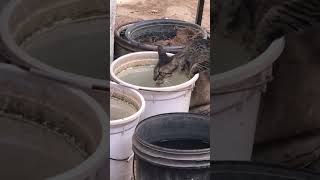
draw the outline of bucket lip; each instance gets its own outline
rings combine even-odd
[[[192,155],[201,154],[207,154],[210,156],[210,146],[209,148],[205,148],[193,150],[188,150],[176,149],[166,148],[149,143],[145,141],[136,135],[136,133],[134,133],[134,137],[135,136],[137,141],[147,147],[160,152],[172,154],[188,154]],[[136,132],[139,127],[143,123],[147,121],[153,120],[155,118],[164,117],[162,116],[181,115],[190,115],[194,117],[198,117],[203,120],[210,121],[210,119],[206,116],[200,115],[200,114],[184,112],[175,112],[171,113],[167,113],[155,115],[147,118],[140,121],[136,127],[135,132]],[[210,160],[210,157],[209,158],[208,160]]]
[[[63,173],[57,174],[51,177],[45,178],[50,180],[54,180],[67,179],[65,180],[73,179],[77,179],[86,175],[92,168],[97,166],[103,163],[104,159],[101,159],[101,157],[104,157],[108,151],[107,147],[107,143],[108,137],[104,134],[106,134],[107,130],[104,123],[104,119],[108,117],[106,113],[102,108],[95,100],[80,89],[76,89],[66,85],[58,83],[52,83],[65,89],[76,96],[88,105],[93,106],[92,110],[97,113],[97,119],[100,125],[101,129],[101,139],[97,147],[95,152],[92,153],[89,157],[73,168],[65,171]],[[24,75],[30,75],[13,65],[2,63],[0,63],[0,68],[3,72],[3,70]]]
[[[64,71],[49,65],[42,62],[36,58],[30,55],[20,47],[16,43],[12,35],[9,31],[8,23],[9,25],[10,16],[15,8],[22,0],[10,0],[2,10],[2,13],[0,13],[0,38],[3,42],[8,50],[11,54],[19,59],[23,59],[23,64],[27,63],[28,67],[39,69],[44,72],[48,73],[48,76],[52,76],[53,79],[57,79],[56,76],[61,80],[71,81],[77,84],[83,85],[87,87],[91,87],[95,85],[101,87],[105,87],[107,80],[94,78],[87,76]],[[13,64],[19,63],[14,60]]]
[[[126,23],[125,23],[121,25],[116,28],[115,29],[114,36],[115,40],[115,44],[120,44],[118,45],[124,46],[128,49],[129,49],[134,52],[136,48],[142,48],[140,47],[135,47],[126,37],[122,38],[120,35],[121,31],[125,30],[130,26],[131,26],[135,23],[142,21],[143,20],[137,20],[139,21],[134,21]],[[170,53],[176,53],[180,51],[181,49],[182,48],[176,49],[168,49],[167,46],[164,46],[163,48]],[[149,49],[147,48],[143,50],[147,50],[156,51],[156,49]]]
[[[130,25],[131,27],[134,23],[141,22],[139,21],[134,21],[130,22],[124,23],[115,28],[115,29],[114,33],[115,37],[119,38],[121,40],[126,40],[122,38],[121,39],[120,33],[122,32],[120,31],[126,30]]]
[[[165,92],[176,91],[180,90],[181,91],[185,91],[185,89],[193,84],[197,81],[199,77],[199,73],[193,76],[194,77],[185,82],[181,84],[172,86],[156,88],[152,87],[146,87],[134,85],[126,82],[117,77],[114,72],[115,66],[116,65],[122,61],[123,59],[127,59],[129,57],[133,55],[152,55],[159,54],[155,51],[142,51],[140,52],[135,52],[127,54],[118,58],[112,62],[110,66],[110,70],[111,78],[115,79],[116,82],[121,85],[137,90],[141,90],[159,92]],[[171,55],[173,55],[174,54],[168,53],[166,54]]]
[[[159,23],[156,25],[167,24],[175,24],[173,23],[183,24],[194,27],[197,27],[203,33],[205,40],[208,36],[207,31],[202,27],[196,24],[186,21],[176,19],[164,18],[162,19],[153,19],[142,21],[141,21],[134,23],[130,26],[128,28],[125,33],[125,35],[128,40],[132,45],[140,47],[144,49],[155,51],[157,48],[158,47],[154,45],[150,45],[142,43],[141,43],[133,39],[127,38],[130,37],[132,31],[136,28],[146,25],[154,25],[150,23]],[[164,46],[164,50],[165,49],[169,51],[176,51],[182,49],[183,49],[184,46]]]
[[[320,173],[308,169],[304,169],[290,168],[277,164],[261,162],[243,161],[211,161],[210,166],[212,167],[217,166],[210,172],[215,173],[214,169],[215,170],[218,170],[218,172],[222,172],[218,167],[228,166],[232,168],[223,170],[223,172],[229,172],[234,170],[235,169],[238,171],[236,172],[247,171],[248,173],[248,167],[252,167],[259,168],[254,170],[261,170],[259,171],[266,169],[275,170],[280,173],[276,173],[279,174],[284,171],[289,172],[295,172],[303,175],[320,176]]]
[[[114,82],[110,81],[110,93],[113,85],[114,86],[125,88],[126,91],[131,91],[139,98],[141,102],[141,106],[138,111],[131,115],[125,118],[113,120],[110,119],[110,126],[115,126],[130,123],[128,122],[136,121],[141,116],[145,109],[146,104],[145,101],[144,97],[137,91],[133,89],[127,88],[118,84]],[[111,93],[110,94],[111,96]]]
[[[285,46],[285,37],[280,37],[282,38],[277,39],[271,43],[271,44],[267,49],[254,59],[246,64],[225,72],[213,75],[210,75],[210,82],[214,84],[213,88],[211,85],[211,91],[213,92],[217,90],[218,89],[232,85],[238,83],[259,73],[266,69],[268,66],[272,66],[272,63],[276,61],[283,51]]]

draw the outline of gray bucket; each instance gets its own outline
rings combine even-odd
[[[150,117],[140,122],[136,128],[133,138],[133,150],[135,154],[135,160],[134,175],[136,180],[165,180],[184,180],[188,179],[209,180],[210,155],[209,138],[209,117],[188,113],[170,113],[168,114],[163,114]]]
[[[150,45],[139,41],[143,38],[151,37],[155,37],[160,40],[165,40],[174,38],[176,34],[175,27],[184,28],[188,28],[193,30],[199,33],[204,38],[208,38],[208,34],[207,34],[206,30],[196,24],[184,21],[171,19],[156,19],[152,20],[148,20],[129,23],[123,25],[117,28],[115,32],[115,50],[116,58],[129,53],[141,51],[157,51],[157,45]],[[164,46],[164,48],[168,53],[172,53],[174,54],[181,51],[185,47],[182,45],[177,45],[175,46]]]
[[[0,143],[1,147],[0,166],[1,170],[0,179],[24,179],[41,180],[45,179],[56,180],[105,180],[108,174],[108,164],[107,155],[109,151],[107,147],[108,143],[106,123],[107,115],[96,101],[81,91],[41,78],[34,76],[11,65],[0,64]]]
[[[211,124],[211,142],[210,144],[214,150],[211,155],[212,160],[222,160],[247,161],[251,159],[254,141],[259,109],[261,95],[266,89],[267,83],[272,80],[272,67],[273,63],[281,54],[284,47],[284,38],[280,38],[272,43],[267,50],[251,61],[228,71],[213,75],[211,75],[210,80],[213,85],[211,88],[211,108],[212,106],[211,115],[214,118]]]
[[[303,170],[290,169],[282,167],[277,165],[248,162],[225,162],[216,162],[212,163],[211,168],[211,180],[272,180],[315,180],[319,179],[320,175],[319,173]]]
[[[53,1],[47,0],[40,1],[36,0],[12,0],[3,10],[0,22],[0,31],[1,39],[7,49],[11,61],[15,64],[21,64],[29,68],[40,75],[46,76],[52,79],[57,80],[81,87],[98,100],[108,109],[108,103],[106,99],[107,80],[109,75],[107,67],[109,63],[107,49],[109,42],[104,41],[104,36],[109,28],[107,22],[108,15],[107,3],[103,0],[57,0]],[[102,33],[103,37],[99,37]]]

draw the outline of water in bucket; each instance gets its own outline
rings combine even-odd
[[[121,119],[128,117],[132,115],[138,111],[136,107],[128,102],[122,99],[114,97],[111,97],[110,100],[111,109],[110,111],[111,115],[110,119],[112,120],[116,120]]]
[[[130,67],[118,73],[117,76],[121,80],[134,85],[146,87],[159,87],[153,79],[153,71],[155,66],[154,65],[150,65],[144,66],[140,66]],[[159,86],[164,87],[178,85],[188,81],[190,79],[183,73],[174,73],[171,77],[165,78],[164,82]]]
[[[106,28],[106,21],[105,17],[100,19],[90,20],[67,23],[61,23],[50,29],[40,33],[37,33],[22,44],[22,47],[32,56],[47,64],[64,71],[100,79],[105,79],[107,73],[106,69],[107,65],[107,45]]]

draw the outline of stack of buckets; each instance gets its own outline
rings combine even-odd
[[[197,74],[190,80],[182,84],[176,86],[156,88],[143,87],[130,84],[119,79],[116,74],[125,67],[136,64],[143,59],[158,59],[158,52],[147,51],[145,52],[137,52],[128,54],[120,57],[112,62],[110,69],[111,77],[115,83],[111,82],[110,91],[111,96],[116,93],[119,96],[126,96],[126,100],[137,102],[139,110],[134,114],[123,119],[119,119],[115,120],[111,119],[110,124],[110,164],[111,180],[130,180],[133,174],[132,171],[133,162],[132,139],[136,127],[140,121],[149,117],[161,114],[177,112],[188,112],[189,108],[192,90],[199,75]]]
[[[254,142],[255,129],[258,116],[260,100],[261,94],[272,77],[272,64],[280,55],[284,47],[284,39],[282,38],[273,42],[268,49],[255,59],[244,65],[223,73],[211,76],[211,80],[215,85],[211,91],[212,101],[211,106],[215,107],[211,113],[214,116],[210,129],[211,160],[217,161],[221,160],[242,161],[250,161]],[[114,61],[111,65],[111,75],[112,79],[124,88],[128,88],[141,94],[145,102],[145,107],[144,112],[140,114],[140,118],[135,119],[136,123],[142,120],[155,115],[173,112],[188,112],[192,89],[198,77],[198,74],[192,79],[185,83],[177,86],[164,88],[149,88],[136,86],[125,82],[119,79],[115,74],[125,67],[130,67],[130,63],[136,64],[143,59],[158,59],[157,52],[137,52],[125,55]],[[118,149],[111,149],[111,157],[118,152]],[[130,138],[125,146],[131,146],[132,142]],[[133,151],[127,153],[127,158],[132,157]],[[110,161],[111,169],[114,163]],[[112,135],[110,141],[114,141]]]

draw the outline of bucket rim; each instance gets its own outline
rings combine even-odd
[[[178,152],[183,153],[198,153],[202,154],[205,153],[210,152],[210,147],[206,148],[199,149],[195,150],[190,150],[176,149],[166,148],[148,143],[140,138],[138,136],[137,138],[138,140],[145,145],[155,148],[156,148],[162,151],[174,153]],[[151,116],[140,121],[136,127],[135,132],[143,122],[149,121],[162,116],[179,115],[191,115],[195,117],[199,117],[199,119],[207,120],[210,121],[210,119],[206,116],[194,113],[184,112],[173,112],[169,113],[159,114],[152,116]]]
[[[3,8],[0,14],[0,38],[5,46],[6,50],[8,50],[11,56],[13,56],[13,60],[9,59],[14,64],[18,64],[22,62],[17,61],[16,58],[21,59],[23,64],[29,67],[38,69],[44,72],[53,79],[59,79],[60,81],[71,82],[75,83],[81,86],[92,87],[96,86],[101,87],[108,87],[107,80],[95,78],[87,76],[69,72],[51,66],[32,56],[20,47],[17,44],[14,40],[12,33],[9,32],[9,26],[10,18],[14,11],[16,7],[23,0],[10,0]],[[103,18],[104,16],[99,17]]]
[[[111,120],[110,118],[110,129],[113,126],[121,125],[129,123],[133,121],[138,121],[145,110],[146,103],[144,97],[137,91],[133,89],[127,88],[118,84],[114,82],[110,81],[110,97],[111,95],[111,90],[113,86],[120,87],[125,89],[125,91],[130,91],[132,92],[138,97],[141,102],[141,106],[138,111],[131,115],[127,117],[121,119]],[[111,111],[110,112],[111,114]]]
[[[117,64],[121,64],[122,61],[127,59],[133,55],[158,55],[158,52],[154,51],[142,51],[138,52],[135,52],[127,54],[118,58],[112,62],[110,66],[110,70],[111,78],[115,80],[118,84],[128,87],[128,88],[132,88],[136,90],[141,90],[159,92],[181,91],[185,91],[187,87],[194,86],[199,77],[199,73],[193,76],[194,77],[185,82],[181,84],[172,86],[156,88],[152,87],[147,87],[135,85],[128,83],[122,80],[115,75],[114,70],[117,68],[115,67]],[[168,53],[167,54],[172,56],[174,54]]]
[[[154,119],[160,116],[177,115],[182,115],[186,114],[199,117],[204,121],[211,121],[207,116],[203,116],[199,114],[183,112],[176,112],[170,113],[160,114],[153,116],[147,118],[139,122],[137,126],[133,135],[132,142],[132,148],[136,156],[152,164],[157,165],[168,167],[179,168],[195,169],[204,168],[208,168],[210,165],[210,148],[206,148],[193,150],[186,150],[165,148],[158,146],[154,145],[143,140],[137,135],[137,131],[139,127],[143,123],[150,120],[156,120]],[[197,119],[198,121],[201,119]]]
[[[155,115],[147,118],[139,122],[135,130],[132,140],[133,143],[132,148],[136,156],[143,159],[143,160],[155,165],[166,166],[164,167],[183,168],[191,169],[208,168],[210,165],[210,148],[207,148],[199,150],[184,150],[176,149],[176,150],[168,148],[163,148],[146,142],[137,136],[136,132],[141,124],[145,122],[161,116],[176,115],[182,115],[186,114],[199,117],[204,121],[210,121],[209,117],[198,114],[185,112],[175,112],[171,113],[168,113]]]
[[[92,110],[96,113],[98,122],[100,124],[101,132],[101,139],[97,147],[95,152],[91,153],[91,155],[83,161],[76,166],[72,168],[67,170],[62,173],[46,178],[48,180],[57,180],[64,179],[69,180],[82,177],[88,175],[87,173],[94,167],[98,166],[106,162],[100,157],[104,157],[108,151],[107,148],[107,138],[106,134],[107,130],[104,123],[104,119],[108,117],[107,113],[103,110],[101,106],[91,97],[81,90],[63,84],[51,82],[55,85],[59,86],[64,89],[65,89],[72,94],[76,96],[81,100],[87,105],[92,107]],[[0,63],[1,72],[5,71],[19,74],[28,76],[31,75],[13,65],[2,63]],[[42,77],[35,77],[40,79]]]
[[[157,49],[157,46],[155,45],[150,45],[138,42],[138,41],[129,38],[133,30],[142,26],[152,25],[154,26],[157,25],[162,25],[170,24],[175,25],[173,24],[177,23],[177,25],[183,25],[195,28],[199,28],[197,29],[202,32],[203,38],[207,39],[208,37],[207,31],[202,27],[197,24],[182,20],[168,18],[164,18],[162,19],[153,19],[142,21],[136,22],[129,26],[125,32],[125,36],[132,45],[137,46],[144,49],[151,50],[153,51]],[[164,50],[165,49],[169,51],[176,51],[182,49],[183,49],[184,46],[180,46],[176,45],[177,46],[164,46]],[[151,23],[158,23],[154,25]]]
[[[128,49],[133,52],[137,52],[136,48],[141,48],[145,50],[143,51],[156,51],[156,49],[149,49],[147,48],[145,49],[141,47],[137,47],[132,44],[126,37],[121,37],[120,33],[123,31],[124,31],[130,26],[131,26],[135,23],[142,21],[143,20],[136,20],[138,21],[134,21],[122,24],[115,28],[114,34],[115,42],[116,45],[122,46]],[[162,47],[169,53],[176,53],[180,51],[181,49],[182,48],[174,49],[168,49],[167,46]]]
[[[211,92],[213,92],[219,89],[233,85],[243,81],[260,73],[270,66],[279,58],[283,51],[285,46],[285,37],[281,37],[281,38],[274,40],[267,49],[254,59],[246,64],[237,67],[231,70],[221,73],[213,75],[210,75],[210,82],[215,85],[211,87]]]
[[[199,149],[195,150],[190,150],[176,149],[166,148],[148,143],[140,138],[138,136],[137,138],[140,142],[140,139],[142,143],[151,147],[152,147],[168,152],[174,152],[191,153],[196,152],[201,153],[205,153],[210,152],[210,147],[206,148]],[[170,113],[159,114],[152,116],[151,116],[140,121],[137,126],[135,130],[135,133],[139,126],[143,123],[147,121],[149,121],[155,118],[158,118],[162,116],[179,115],[191,115],[194,117],[199,117],[199,119],[203,119],[211,121],[210,120],[207,116],[206,116],[194,113],[184,112],[172,112]]]

